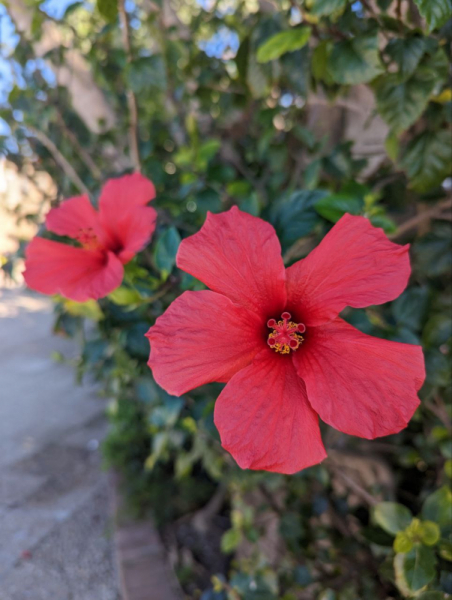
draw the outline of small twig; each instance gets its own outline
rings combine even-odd
[[[293,260],[307,255],[315,246],[315,241],[312,235],[308,237],[301,238],[294,243],[283,255],[283,261],[286,265]]]
[[[391,239],[397,239],[405,234],[405,233],[418,226],[425,221],[436,218],[441,218],[443,211],[452,209],[452,198],[449,198],[438,203],[434,207],[415,216],[399,226],[396,232],[387,237]]]
[[[78,140],[76,135],[68,128],[61,113],[58,110],[56,113],[58,122],[60,127],[65,135],[69,140],[79,155],[80,158],[85,165],[90,171],[94,178],[100,180],[102,179],[102,173],[86,150],[82,147]]]
[[[338,466],[330,459],[324,463],[326,467],[331,469],[335,476],[339,477],[350,489],[354,491],[357,496],[361,498],[364,502],[370,506],[375,506],[379,501],[375,498],[368,492],[356,481],[349,476]]]
[[[220,149],[220,155],[222,159],[230,163],[241,175],[246,178],[253,188],[257,190],[266,204],[267,204],[268,200],[267,192],[262,182],[255,178],[254,176],[248,168],[242,161],[240,156],[228,142],[225,142]]]
[[[373,9],[369,2],[366,0],[361,0],[362,5],[363,5],[373,18],[376,20],[380,27],[382,35],[384,36],[387,41],[389,41],[390,37],[385,30],[385,26],[380,17]]]
[[[32,134],[49,152],[53,157],[55,161],[62,169],[75,186],[83,193],[89,195],[89,191],[75,170],[63,155],[51,139],[43,132],[30,125],[26,126]]]
[[[434,414],[438,417],[450,434],[452,431],[452,422],[449,416],[444,403],[442,399],[437,396],[434,401],[424,402],[424,406]]]
[[[130,154],[134,170],[138,172],[141,170],[141,165],[139,152],[138,133],[138,112],[136,98],[134,92],[129,89],[126,91],[130,120],[128,134],[129,140]],[[118,0],[118,9],[121,26],[122,36],[122,40],[128,64],[132,64],[132,57],[129,33],[129,24],[125,8],[124,0]]]

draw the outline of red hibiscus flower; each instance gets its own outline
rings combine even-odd
[[[277,237],[271,225],[234,207],[226,213],[208,216],[201,230],[181,243],[177,258],[178,266],[206,284],[212,291],[186,292],[173,302],[147,334],[151,345],[149,365],[157,382],[171,394],[180,395],[197,386],[211,382],[228,382],[216,403],[214,416],[223,446],[243,468],[292,473],[322,461],[326,456],[319,430],[318,417],[335,428],[348,434],[371,439],[399,432],[405,427],[419,404],[417,393],[425,377],[421,347],[379,339],[363,334],[337,316],[347,306],[359,308],[386,302],[397,297],[406,286],[410,272],[408,249],[391,242],[365,218],[345,215],[306,258],[285,270]]]
[[[99,211],[95,210],[86,195],[71,198],[49,212],[46,218],[46,229],[60,235],[67,236],[79,242],[77,247],[37,237],[27,246],[24,277],[28,287],[45,294],[59,294],[79,302],[104,297],[120,285],[123,278],[123,265],[131,260],[135,254],[143,248],[150,239],[155,228],[156,210],[145,205],[156,196],[153,183],[140,174],[136,173],[108,181],[103,188],[99,200]]]

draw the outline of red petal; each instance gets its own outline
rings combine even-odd
[[[262,336],[262,325],[256,316],[237,306],[224,296],[210,291],[184,292],[172,303],[164,314],[158,318],[147,334],[151,345],[149,365],[157,382],[171,394],[180,395],[191,389],[210,382],[226,382],[238,371],[249,364],[257,352],[265,346],[265,340]]]
[[[154,231],[157,212],[153,209],[145,205],[155,197],[155,188],[152,182],[140,174],[136,173],[115,179],[110,179],[103,187],[99,201],[99,212],[100,222],[104,231],[103,242],[108,248],[117,254],[122,263],[126,263],[148,243]]]
[[[88,196],[84,195],[65,200],[59,207],[51,209],[46,218],[46,226],[48,230],[60,235],[64,235],[73,238],[77,237],[81,229],[93,229],[97,234],[98,226],[98,214],[89,200]]]
[[[339,318],[325,326],[308,329],[305,342],[292,358],[298,373],[305,383],[310,403],[321,419],[333,427],[345,433],[370,439],[396,433],[405,428],[419,404],[417,393],[425,378],[424,360],[421,347],[384,340],[363,334]]]
[[[260,219],[240,211],[236,206],[225,213],[214,215],[209,212],[205,223],[198,233],[182,241],[177,256],[178,267],[204,282],[209,288],[226,296],[235,302],[266,317],[278,318],[285,306],[285,273],[279,241],[272,226]]]
[[[398,297],[407,285],[410,272],[410,267],[408,251],[410,245],[402,246],[390,242],[381,229],[374,228],[366,218],[345,214],[324,238],[320,244],[304,259],[296,263],[287,270],[288,307],[301,307],[304,321],[307,325],[319,325],[333,319],[347,306],[358,308],[384,303]]]
[[[96,252],[70,246],[57,242],[37,237],[33,239],[27,247],[24,277],[27,284],[30,288],[45,294],[60,294],[66,297],[79,302],[104,297],[120,285],[123,275],[123,266],[113,253]]]
[[[231,453],[241,468],[270,471],[291,474],[318,463],[327,456],[321,439],[317,416],[308,403],[304,384],[297,375],[290,358],[278,356],[270,350],[265,350],[256,357],[253,363],[236,374],[227,385],[216,402],[214,416],[216,425],[219,431],[223,447]]]

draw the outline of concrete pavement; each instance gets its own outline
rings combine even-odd
[[[105,434],[104,401],[100,400],[92,385],[76,386],[71,366],[56,363],[50,355],[55,351],[62,352],[66,357],[75,356],[76,348],[73,342],[52,336],[52,308],[49,300],[18,290],[0,290],[0,600],[120,600],[112,541],[112,514],[106,475],[101,470],[99,444]]]

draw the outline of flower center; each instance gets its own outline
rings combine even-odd
[[[95,250],[100,249],[101,245],[98,238],[93,229],[94,228],[88,227],[90,228],[83,228],[79,229],[76,240],[82,245],[83,249],[84,248],[88,250]]]
[[[290,320],[292,315],[288,312],[283,312],[281,316],[281,320],[277,321],[275,319],[271,319],[267,322],[267,326],[272,330],[268,337],[268,345],[277,352],[283,354],[287,354],[298,349],[305,339],[300,335],[306,331],[306,326],[302,323],[298,324]]]

